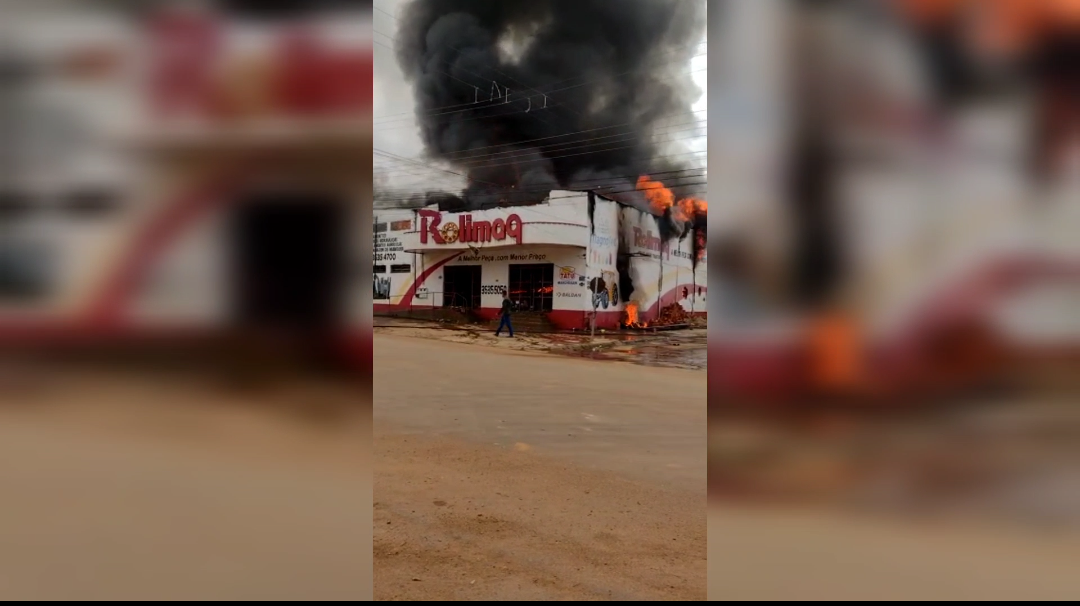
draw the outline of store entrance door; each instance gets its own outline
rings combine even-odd
[[[444,267],[443,307],[478,309],[481,304],[481,285],[482,269],[480,265],[462,265]]]

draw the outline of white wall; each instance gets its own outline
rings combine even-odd
[[[214,212],[200,220],[183,234],[150,269],[137,294],[130,311],[132,320],[138,324],[171,325],[187,326],[192,325],[220,326],[230,322],[233,279],[227,262],[230,258],[228,247],[226,212]]]
[[[520,247],[505,247],[477,254],[470,251],[427,253],[417,256],[416,272],[418,277],[428,267],[438,263],[451,254],[455,255],[454,259],[443,266],[481,265],[482,275],[481,308],[498,309],[502,302],[501,290],[508,286],[510,264],[529,264],[552,263],[554,267],[553,310],[585,311],[588,292],[582,274],[585,264],[585,248],[539,246],[525,246]],[[413,306],[442,306],[443,268],[439,267],[418,287]],[[401,277],[399,290],[402,294],[408,290],[412,274]],[[566,278],[562,280],[563,268],[568,269]]]
[[[699,296],[696,288],[707,286],[700,281],[705,274],[703,266],[700,271],[695,269],[693,245],[694,235],[692,231],[683,237],[673,236],[662,242],[656,216],[630,207],[621,207],[621,228],[622,248],[630,257],[629,269],[634,288],[629,299],[637,304],[640,312],[646,312],[665,295],[675,292],[679,303],[688,311],[705,311],[705,291]]]
[[[373,304],[377,306],[382,305],[398,305],[416,276],[422,272],[420,255],[403,251],[405,233],[413,229],[415,215],[412,210],[380,210],[375,212],[373,224],[376,233],[373,234],[373,266],[383,269],[383,273],[373,273]],[[410,266],[410,271],[403,273],[391,273],[391,266]],[[416,300],[415,304],[423,304],[425,300]]]

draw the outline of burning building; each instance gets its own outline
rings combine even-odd
[[[496,315],[504,288],[521,307],[543,315],[558,329],[643,325],[672,315],[705,313],[705,241],[707,208],[699,197],[706,184],[703,150],[689,150],[686,141],[704,139],[705,119],[692,109],[702,92],[687,69],[705,41],[705,2],[657,2],[650,0],[510,3],[489,1],[417,0],[402,8],[395,34],[397,60],[416,100],[414,115],[426,159],[467,178],[465,190],[420,209],[377,212],[375,263],[377,313],[458,306],[483,317]]]
[[[682,316],[707,314],[707,255],[692,226],[675,233],[669,228],[671,208],[659,215],[593,192],[556,191],[542,204],[463,212],[441,211],[436,205],[422,209],[376,211],[375,220],[374,306],[376,313],[405,313],[446,308],[464,309],[484,320],[497,317],[505,290],[521,311],[543,315],[556,329],[585,330],[594,322],[599,329],[656,322],[666,307],[682,309]]]

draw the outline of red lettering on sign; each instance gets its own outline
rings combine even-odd
[[[422,244],[427,244],[429,236],[436,244],[446,244],[439,230],[439,226],[441,222],[441,213],[435,211],[425,210],[419,210],[418,213],[421,219],[420,238]]]
[[[634,227],[634,243],[636,247],[647,249],[662,253],[669,253],[669,243],[661,241],[659,237],[654,235],[651,230],[645,231],[638,227]]]
[[[505,237],[514,239],[516,243],[520,245],[522,242],[522,219],[516,214],[511,214],[506,218],[505,225]]]
[[[522,230],[523,222],[519,215],[515,214],[491,221],[474,221],[469,213],[460,215],[456,224],[450,223],[443,225],[441,213],[429,210],[419,210],[420,224],[420,239],[422,244],[427,244],[429,239],[438,244],[461,242],[484,242],[512,240],[518,244],[522,244]]]

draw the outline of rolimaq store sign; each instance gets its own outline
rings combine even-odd
[[[413,229],[401,236],[404,251],[414,252],[533,245],[544,245],[586,247],[589,243],[589,221],[585,204],[545,205],[502,208],[455,213],[424,209],[417,209]]]

